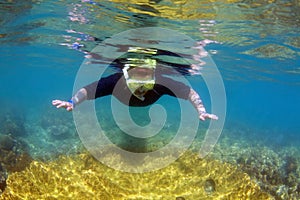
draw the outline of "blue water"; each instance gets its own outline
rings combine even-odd
[[[82,33],[96,37],[102,40],[120,32],[133,28],[154,26],[171,29],[187,35],[197,41],[208,39],[217,41],[205,47],[216,64],[222,76],[226,90],[227,102],[227,111],[224,131],[233,133],[237,130],[242,130],[242,135],[229,135],[234,138],[239,137],[251,143],[263,142],[266,146],[283,148],[287,146],[294,146],[299,149],[300,133],[299,115],[300,111],[300,64],[299,5],[295,5],[291,2],[257,3],[246,2],[226,3],[210,3],[200,4],[191,1],[186,5],[180,1],[174,3],[162,1],[158,4],[168,6],[166,10],[152,2],[147,6],[137,6],[133,3],[121,2],[100,2],[96,5],[87,2],[73,1],[59,2],[45,1],[9,3],[1,0],[0,59],[0,87],[1,95],[0,102],[3,108],[0,114],[4,115],[12,112],[24,116],[25,132],[14,137],[25,140],[35,156],[44,154],[48,148],[63,154],[62,145],[66,145],[65,149],[80,143],[73,124],[71,113],[56,109],[50,104],[53,99],[69,99],[73,92],[73,86],[76,74],[84,58],[84,53],[65,46],[85,37]],[[47,137],[39,132],[40,120],[46,116],[50,118],[49,123],[55,118],[64,119],[71,123],[70,129],[75,132],[74,137],[59,138]],[[191,82],[194,88],[198,91],[210,110],[210,102],[209,95],[200,77],[191,77]],[[92,50],[98,43],[94,41],[79,41],[85,45],[85,50]],[[170,97],[161,99],[167,105],[177,106],[177,102]],[[82,17],[83,21],[70,21],[71,12],[75,12],[76,16]],[[175,116],[167,122],[172,125],[179,118]],[[102,114],[110,110],[103,107]],[[65,30],[77,30],[74,34]],[[108,127],[111,122],[108,118]],[[154,7],[160,12],[154,11]],[[0,130],[4,134],[6,130]]]

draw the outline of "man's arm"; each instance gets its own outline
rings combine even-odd
[[[72,111],[77,105],[86,100],[89,100],[112,94],[112,92],[116,84],[122,75],[123,74],[117,73],[106,77],[105,77],[86,86],[85,86],[76,92],[75,94],[69,101],[55,100],[52,101],[52,104],[58,108],[64,108],[68,111]]]
[[[69,101],[55,100],[52,101],[52,104],[58,108],[64,108],[68,111],[72,111],[75,107],[76,106],[87,99],[87,90],[85,88],[81,88],[80,90],[76,92],[76,93]]]
[[[219,118],[216,115],[207,113],[202,101],[198,93],[192,89],[190,89],[189,95],[189,99],[190,101],[196,109],[198,113],[200,119],[204,121],[207,118],[216,120]]]
[[[72,102],[74,107],[87,99],[87,90],[85,88],[81,88],[78,92],[77,90],[77,93],[72,97],[70,101]]]

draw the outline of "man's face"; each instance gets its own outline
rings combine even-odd
[[[128,76],[129,78],[127,81],[128,86],[133,94],[138,97],[141,98],[150,90],[153,89],[155,83],[154,70],[155,69],[137,67],[132,69],[131,68],[128,72]]]
[[[154,69],[147,68],[143,68],[135,67],[137,68],[130,69],[128,72],[129,78],[132,79],[142,81],[154,80]]]

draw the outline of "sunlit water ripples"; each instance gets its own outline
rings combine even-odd
[[[96,37],[102,40],[115,34],[133,28],[155,26],[176,30],[186,34],[197,40],[208,39],[219,43],[210,49],[212,53],[218,53],[219,47],[228,47],[241,56],[248,55],[260,58],[269,58],[282,61],[285,67],[279,71],[293,76],[299,73],[299,66],[295,65],[299,54],[299,38],[298,34],[299,26],[299,5],[296,1],[292,2],[271,1],[267,2],[237,1],[221,1],[211,2],[181,1],[167,2],[163,1],[153,2],[144,1],[140,2],[133,1],[89,2],[58,1],[54,3],[48,1],[26,2],[19,3],[2,3],[1,10],[2,27],[0,43],[7,44],[37,43],[47,45],[57,45],[66,41],[70,43],[80,40],[90,50],[95,47],[96,43],[92,41],[84,41],[83,35],[66,32],[72,30]],[[224,68],[226,78],[232,76],[225,71],[253,70],[254,73],[260,72],[264,73],[269,70],[261,66],[253,66],[249,57],[249,66],[244,66],[246,62],[234,69]],[[222,52],[224,58],[236,59],[231,55]],[[28,16],[25,21],[24,16]]]

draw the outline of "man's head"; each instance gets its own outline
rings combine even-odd
[[[153,89],[155,82],[155,75],[156,61],[152,59],[144,59],[143,61],[139,60],[139,63],[127,64],[126,63],[123,69],[124,76],[126,80],[126,83],[128,87],[132,93],[134,95],[138,98],[142,100],[144,99],[144,96],[147,92],[148,91]]]

